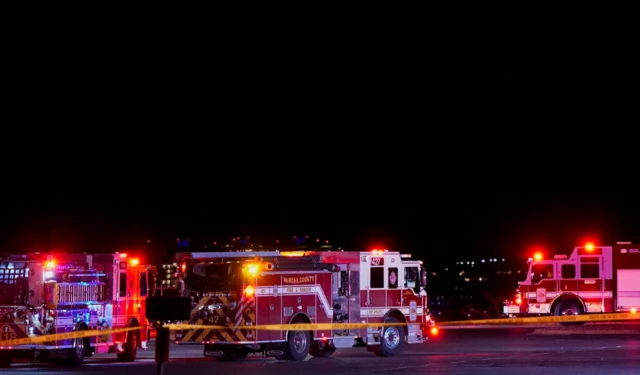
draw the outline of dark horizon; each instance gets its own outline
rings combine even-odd
[[[640,201],[632,190],[608,191],[570,187],[543,190],[496,188],[490,193],[477,191],[462,196],[454,191],[432,190],[430,196],[389,190],[372,200],[363,197],[349,199],[349,189],[322,195],[322,190],[314,192],[318,197],[314,204],[302,204],[314,200],[280,193],[262,201],[260,195],[242,201],[242,193],[219,190],[219,196],[228,197],[218,202],[186,189],[157,197],[142,197],[123,195],[90,199],[82,195],[54,198],[45,200],[15,201],[2,226],[3,252],[45,251],[106,252],[140,249],[146,251],[165,251],[176,248],[176,238],[191,239],[191,250],[198,251],[197,245],[229,242],[235,236],[265,243],[288,242],[295,236],[309,236],[345,250],[369,250],[373,248],[386,248],[407,253],[431,263],[470,260],[486,257],[526,259],[532,249],[541,247],[553,253],[565,253],[589,240],[606,246],[619,241],[638,242]],[[242,203],[230,203],[231,197]]]

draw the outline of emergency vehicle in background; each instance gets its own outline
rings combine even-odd
[[[590,243],[583,246],[575,247],[571,255],[555,255],[553,259],[543,259],[542,253],[536,253],[534,257],[529,259],[529,266],[526,279],[520,283],[513,301],[506,301],[503,307],[503,314],[511,317],[552,315],[561,316],[595,313],[635,313],[640,306],[640,245],[635,245],[628,242],[619,242],[612,246],[596,246]],[[562,325],[583,324],[585,322],[563,322]]]
[[[426,273],[421,261],[409,259],[410,255],[384,250],[376,250],[369,252],[328,251],[186,252],[176,254],[176,262],[186,285],[183,295],[191,295],[193,299],[190,323],[200,327],[176,333],[176,344],[203,344],[204,356],[223,360],[241,360],[251,353],[261,353],[282,360],[303,360],[309,354],[318,357],[329,357],[338,348],[362,346],[380,356],[392,356],[400,352],[405,344],[425,343],[432,329],[436,331],[435,323],[427,308]],[[273,330],[252,329],[253,325],[370,323],[369,328],[301,327]],[[202,325],[226,326],[224,329],[203,329]]]
[[[71,365],[78,365],[95,353],[116,353],[120,361],[135,361],[138,348],[146,349],[148,331],[145,310],[145,298],[155,291],[155,268],[139,264],[139,259],[130,257],[123,253],[107,254],[73,254],[67,253],[49,254],[32,253],[23,255],[10,255],[0,258],[0,367],[9,367],[14,359],[50,360],[63,361]],[[34,342],[18,345],[3,346],[3,341],[86,330],[105,330],[139,326],[141,329],[118,333],[106,333],[100,336],[54,340],[47,342]]]

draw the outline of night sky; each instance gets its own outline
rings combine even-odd
[[[252,59],[223,55],[216,67],[191,55],[149,66],[139,63],[118,68],[116,63],[88,83],[79,78],[68,96],[45,92],[51,100],[23,112],[25,123],[39,124],[40,128],[23,125],[11,138],[25,141],[6,147],[0,234],[3,252],[72,251],[100,252],[133,249],[152,251],[175,246],[176,238],[190,238],[193,244],[230,241],[235,236],[269,240],[308,235],[352,251],[381,247],[408,252],[432,262],[492,256],[526,258],[535,245],[566,253],[588,239],[605,245],[623,240],[640,242],[640,196],[637,179],[638,152],[633,150],[637,114],[623,88],[638,78],[624,57],[616,55],[594,56],[592,48],[574,56],[574,50],[558,42],[551,50],[539,44],[535,50],[514,43],[489,47],[478,41],[441,50],[398,49],[388,56],[344,47],[333,54],[314,54],[314,47],[292,60],[252,55]]]
[[[342,165],[334,174],[309,159],[296,161],[310,164],[311,173],[300,167],[259,171],[265,161],[254,161],[253,171],[224,172],[214,166],[206,170],[201,163],[196,171],[159,179],[133,176],[139,171],[112,172],[109,176],[84,175],[86,182],[71,175],[46,189],[18,192],[16,198],[7,202],[2,228],[3,250],[13,252],[38,251],[121,251],[133,249],[152,251],[175,246],[177,238],[190,238],[193,245],[230,241],[235,236],[268,242],[277,239],[285,241],[293,236],[309,236],[349,250],[363,250],[380,247],[411,253],[427,261],[438,262],[506,256],[525,259],[537,245],[557,252],[568,252],[572,246],[591,240],[604,245],[622,240],[639,241],[640,195],[633,190],[634,184],[624,179],[618,184],[600,179],[590,181],[588,177],[574,180],[566,176],[536,175],[508,174],[504,178],[480,169],[457,166],[437,173],[426,159],[422,168],[408,166],[402,172],[381,164],[384,158],[362,155],[351,167]],[[334,162],[341,164],[341,153]]]

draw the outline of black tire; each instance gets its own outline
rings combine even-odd
[[[309,331],[288,331],[287,348],[287,359],[290,359],[294,361],[301,361],[305,359],[309,353],[310,348],[311,344],[310,339],[310,335]]]
[[[74,347],[69,350],[69,356],[67,362],[70,366],[80,366],[84,363],[85,355],[87,348],[88,338],[78,338],[74,339]],[[78,329],[81,331],[85,329]]]
[[[308,353],[314,357],[324,358],[329,357],[334,353],[336,349],[334,348],[328,348],[326,347],[320,348],[320,342],[316,339],[311,345]]]
[[[565,301],[559,303],[556,307],[554,313],[555,316],[565,316],[580,315],[584,313],[584,312],[580,304],[575,301]],[[560,322],[559,324],[563,326],[573,326],[582,325],[586,322]]]
[[[138,336],[135,331],[129,331],[127,337],[126,343],[124,345],[124,351],[117,354],[118,360],[124,362],[131,362],[135,361],[137,357],[138,341]]]
[[[378,349],[375,353],[376,355],[386,357],[391,357],[400,353],[404,345],[405,336],[404,331],[404,327],[400,325],[398,320],[392,317],[385,319],[385,323],[394,324],[392,325],[382,327],[382,330],[380,340],[380,345]]]

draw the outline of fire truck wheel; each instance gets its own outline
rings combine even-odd
[[[124,362],[131,362],[135,361],[137,356],[138,338],[137,334],[133,331],[129,331],[126,342],[124,346],[124,351],[117,354],[118,360]]]
[[[559,303],[555,310],[554,315],[559,316],[564,316],[579,315],[583,313],[583,311],[579,304],[575,301],[565,301]],[[559,324],[563,326],[581,325],[585,324],[584,320],[583,322],[560,322]]]
[[[69,352],[69,357],[67,362],[72,366],[81,366],[84,361],[86,348],[85,345],[87,341],[86,338],[75,338],[74,341],[74,346]]]
[[[404,342],[404,327],[399,325],[384,326],[381,335],[379,349],[375,352],[377,356],[389,357],[397,355],[402,349]],[[397,324],[399,321],[392,317],[385,319],[385,323]]]
[[[12,362],[12,358],[10,354],[11,353],[6,352],[4,353],[0,352],[0,368],[3,368],[10,367],[10,366]]]
[[[310,335],[309,331],[289,331],[288,336],[287,349],[288,359],[296,361],[301,361],[305,359],[309,353],[310,345]]]

